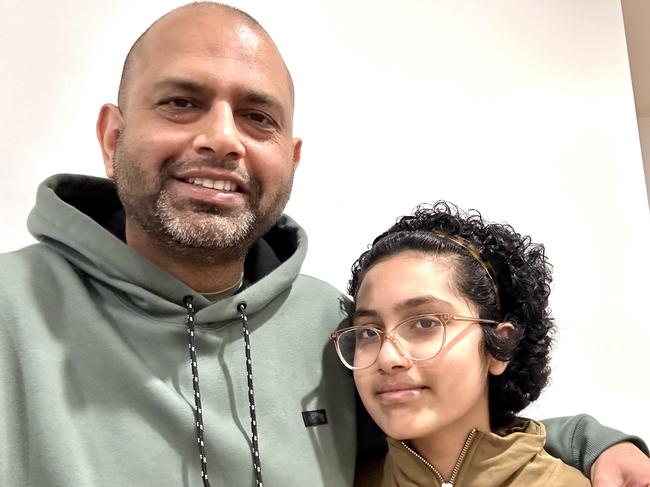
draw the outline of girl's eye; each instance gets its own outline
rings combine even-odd
[[[367,329],[362,329],[358,330],[356,334],[357,340],[369,340],[375,338],[377,335],[375,331],[369,328],[365,328]]]
[[[434,325],[433,320],[429,320],[425,318],[417,322],[420,326],[420,328],[430,328]]]
[[[432,317],[430,318],[425,317],[417,319],[413,324],[413,327],[422,330],[432,331],[442,326],[441,322],[436,318]]]

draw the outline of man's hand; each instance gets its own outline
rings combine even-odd
[[[621,442],[603,451],[593,463],[591,469],[591,479],[593,487],[650,487],[650,459],[639,449],[633,444],[629,442]]]

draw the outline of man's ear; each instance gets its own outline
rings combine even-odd
[[[299,138],[293,138],[292,140],[293,152],[292,156],[293,170],[296,170],[301,158],[302,140]]]
[[[112,178],[114,173],[113,168],[113,162],[118,140],[122,131],[124,123],[122,114],[119,108],[112,104],[104,104],[100,110],[96,126],[96,134],[101,147],[106,174],[108,178]]]
[[[500,338],[513,339],[516,333],[516,329],[514,325],[508,322],[498,324],[494,331]],[[491,375],[501,375],[506,369],[509,362],[498,360],[490,355],[489,354],[488,363],[488,370]]]

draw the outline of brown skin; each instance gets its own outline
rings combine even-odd
[[[434,358],[418,362],[407,359],[389,340],[383,343],[376,362],[368,368],[354,371],[354,380],[365,407],[378,426],[390,437],[409,442],[414,449],[436,467],[445,478],[449,478],[468,435],[473,428],[490,431],[488,397],[488,374],[499,375],[507,368],[507,363],[495,359],[483,350],[483,333],[478,323],[457,321],[448,326],[444,347]],[[408,318],[427,313],[445,313],[467,317],[478,317],[475,304],[461,296],[452,277],[455,271],[452,260],[417,252],[405,251],[380,260],[366,271],[357,293],[355,302],[356,308],[353,320],[355,326],[372,326],[389,331]],[[498,333],[509,334],[515,330],[510,323],[500,323],[497,328]]]
[[[221,8],[185,7],[172,12],[155,23],[141,40],[130,66],[127,102],[120,108],[108,103],[101,108],[97,124],[97,134],[102,150],[107,176],[115,180],[126,214],[127,245],[199,292],[215,292],[229,287],[240,278],[246,253],[252,242],[270,228],[281,214],[290,194],[294,172],[300,160],[301,140],[292,137],[293,101],[291,82],[282,58],[269,36],[245,18]],[[193,184],[189,178],[220,180],[237,187],[236,191],[207,188]]]
[[[593,464],[591,470],[591,479],[594,487],[650,487],[650,462],[647,456],[638,448],[633,444],[629,442],[622,442],[611,447],[604,451],[596,460]]]

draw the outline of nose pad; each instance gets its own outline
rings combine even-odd
[[[223,161],[231,160],[236,161],[244,157],[246,152],[237,123],[236,116],[233,112],[229,104],[223,103],[215,106],[204,118],[203,122],[200,126],[194,140],[194,147],[197,152],[202,153],[208,152],[216,158]]]
[[[408,368],[410,365],[410,360],[404,356],[400,350],[395,338],[391,336],[387,336],[382,343],[377,360],[377,363],[380,369],[385,371],[389,371],[396,368]]]

